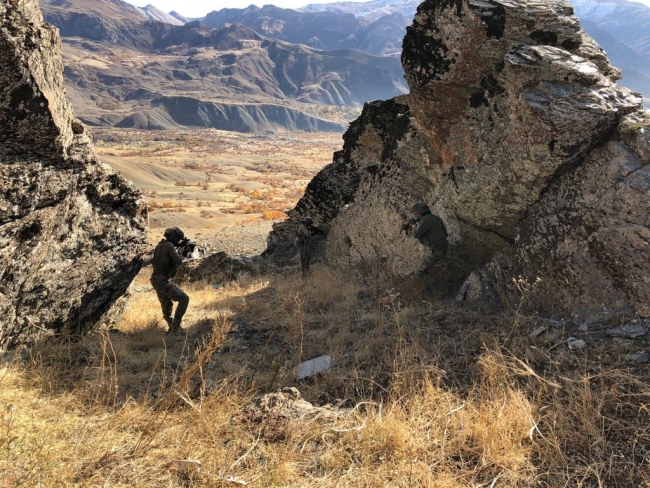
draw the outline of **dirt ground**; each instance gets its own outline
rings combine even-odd
[[[302,133],[259,135],[210,130],[160,131],[146,131],[110,129],[96,129],[93,134],[96,151],[100,159],[112,167],[142,190],[149,206],[149,241],[155,245],[167,227],[177,226],[183,229],[187,236],[214,251],[223,251],[235,256],[260,253],[266,246],[266,238],[273,222],[285,219],[285,212],[293,207],[302,195],[307,184],[320,169],[332,161],[332,153],[342,147],[341,135],[329,133]]]

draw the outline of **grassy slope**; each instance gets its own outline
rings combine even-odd
[[[586,351],[570,352],[563,344],[561,331],[550,332],[532,343],[526,336],[539,323],[522,316],[481,314],[456,309],[408,284],[395,284],[379,272],[318,267],[304,283],[293,270],[280,276],[245,277],[218,289],[203,285],[186,286],[191,296],[186,337],[165,337],[155,296],[148,288],[145,275],[138,278],[130,308],[117,333],[101,333],[76,342],[37,347],[25,361],[16,361],[0,368],[0,404],[5,408],[0,425],[0,476],[5,486],[233,486],[401,486],[649,486],[650,392],[648,368],[629,369],[620,359],[632,344],[590,341]],[[308,401],[337,405],[336,415],[286,417],[275,422],[251,422],[245,407],[255,395],[296,385]],[[294,375],[299,361],[322,354],[333,354],[336,364],[333,372],[295,384]]]

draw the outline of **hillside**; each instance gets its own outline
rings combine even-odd
[[[45,19],[59,27],[64,43],[63,54],[68,92],[79,117],[89,125],[148,128],[206,127],[249,132],[270,132],[299,130],[342,131],[350,118],[365,101],[393,96],[406,91],[397,57],[382,57],[351,49],[325,51],[265,37],[238,23],[219,28],[212,28],[198,22],[173,25],[147,20],[140,11],[118,0],[57,0],[43,5]]]
[[[187,486],[380,487],[442,486],[455,488],[557,486],[630,487],[648,484],[648,366],[632,361],[649,343],[643,339],[611,339],[602,333],[613,324],[591,324],[586,332],[577,331],[578,324],[549,325],[538,318],[470,312],[402,288],[380,269],[315,267],[313,276],[303,282],[294,268],[259,276],[243,275],[235,281],[216,285],[181,284],[191,297],[183,336],[166,337],[147,268],[133,285],[130,309],[116,328],[69,343],[42,345],[25,354],[0,356],[0,402],[5,406],[3,439],[11,438],[0,451],[0,471],[7,486],[129,486],[178,488]],[[299,363],[325,354],[334,356],[334,369],[324,374],[296,381]],[[571,334],[586,339],[586,350],[571,350],[564,342]],[[541,326],[549,329],[538,337],[527,337]]]
[[[59,32],[41,19],[37,0],[0,3],[0,471],[1,487],[258,488],[410,488],[649,487],[650,479],[650,112],[642,110],[640,97],[613,82],[619,74],[562,2],[425,0],[404,42],[403,63],[411,94],[367,104],[345,134],[343,148],[309,184],[289,220],[275,225],[273,239],[288,235],[287,246],[251,256],[266,236],[248,230],[234,233],[211,254],[185,260],[171,279],[189,296],[189,309],[175,312],[178,329],[165,333],[169,305],[161,296],[173,286],[150,280],[152,247],[166,226],[180,225],[196,240],[209,221],[279,212],[296,197],[337,141],[335,134],[256,135],[214,131],[95,130],[98,153],[65,98]],[[313,251],[311,273],[300,274],[295,238],[297,221],[309,214],[321,230],[302,250]],[[405,215],[429,220],[434,218],[408,209],[423,198],[450,231],[400,233]],[[413,270],[436,252],[446,252],[425,281]],[[105,164],[120,160],[116,167],[149,188],[146,195]],[[115,67],[126,60],[153,69],[145,53],[139,59],[107,58]],[[429,236],[449,241],[448,249],[435,248]],[[118,90],[123,80],[115,76],[110,88]],[[267,42],[248,33],[250,43]]]

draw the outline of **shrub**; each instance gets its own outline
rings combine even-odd
[[[204,210],[203,209],[200,213],[200,216],[203,218],[212,218],[216,217],[217,214],[215,212]]]
[[[276,210],[265,210],[262,215],[262,219],[265,220],[279,220],[285,218],[286,216],[284,212]]]

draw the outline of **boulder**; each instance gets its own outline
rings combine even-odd
[[[0,317],[0,347],[11,347],[32,342],[43,337],[71,332],[84,332],[117,318],[124,303],[124,293],[141,266],[140,256],[146,244],[146,206],[138,190],[97,159],[84,126],[73,118],[72,110],[64,95],[60,39],[56,28],[43,23],[37,0],[17,0],[0,3]]]
[[[344,136],[345,148],[334,156],[334,162],[317,175],[287,221],[274,227],[270,248],[281,248],[283,229],[292,228],[299,217],[308,214],[330,227],[325,256],[332,261],[378,263],[381,269],[402,276],[414,271],[422,251],[417,241],[397,234],[411,204],[422,199],[446,222],[451,246],[448,258],[433,271],[439,287],[462,303],[503,308],[526,306],[549,315],[583,317],[624,312],[648,314],[650,299],[650,197],[648,172],[650,125],[639,95],[615,84],[620,74],[597,44],[582,30],[571,6],[562,0],[427,0],[421,4],[405,38],[402,61],[411,91],[407,97],[368,104]]]
[[[261,436],[268,439],[280,439],[285,438],[289,435],[302,423],[307,422],[319,426],[331,426],[346,410],[333,407],[329,405],[323,406],[315,406],[303,399],[298,389],[294,387],[286,387],[280,392],[267,394],[253,400],[243,408],[241,420],[257,427]]]
[[[531,307],[559,315],[591,318],[619,313],[650,315],[650,113],[640,112],[623,119],[610,139],[591,152],[579,167],[559,177],[536,204],[529,208],[527,217],[520,225],[518,244],[511,256],[500,256],[489,269],[481,270],[482,282],[469,291],[475,302],[485,298],[484,291],[496,287],[503,289],[499,302],[507,297],[508,302],[515,303],[522,298],[521,290],[503,286],[518,281],[525,291]],[[490,270],[500,269],[497,274]]]
[[[204,257],[193,259],[185,260],[178,269],[173,280],[183,282],[206,282],[214,284],[227,282],[236,279],[240,273],[258,274],[262,269],[266,267],[266,261],[262,258],[258,257],[246,258],[232,258],[224,252],[215,252]]]

